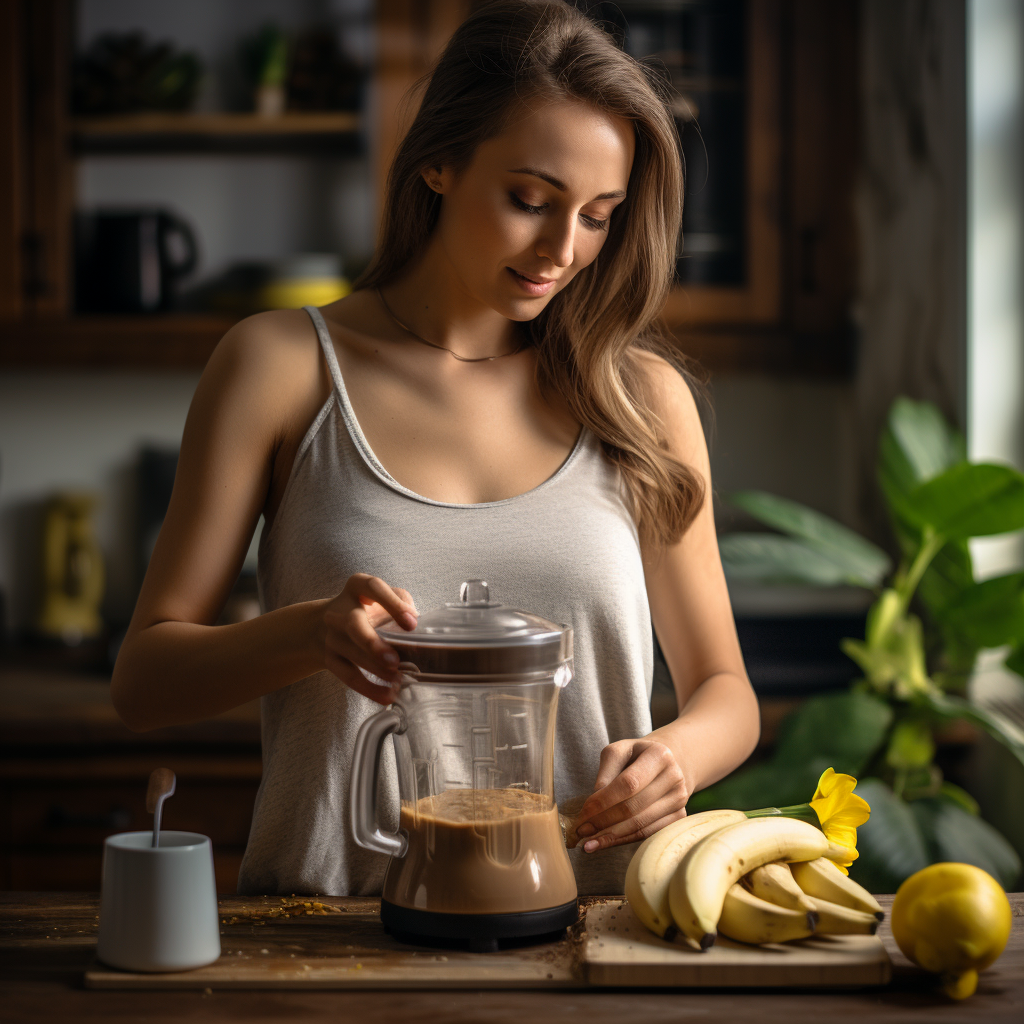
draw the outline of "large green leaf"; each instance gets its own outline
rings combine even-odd
[[[906,878],[930,863],[927,847],[916,819],[909,806],[899,798],[879,779],[861,779],[854,791],[867,801],[871,809],[870,818],[858,830],[857,847],[860,855],[849,869],[851,877],[873,893],[894,893]]]
[[[856,690],[810,697],[784,720],[780,727],[773,759],[774,763],[796,767],[820,760],[840,773],[859,775],[882,745],[893,718],[893,713],[889,703]],[[800,799],[808,800],[813,792],[813,791]]]
[[[1015,573],[989,579],[965,589],[947,605],[942,617],[945,624],[978,647],[993,647],[1024,642],[1024,573]]]
[[[976,800],[968,793],[960,787],[944,779],[940,785],[939,792],[937,798],[955,804],[967,813],[976,817],[980,814],[980,809]]]
[[[726,574],[731,581],[792,584],[799,583],[821,586],[833,586],[850,583],[869,587],[874,584],[858,578],[851,578],[847,567],[836,562],[829,554],[812,548],[803,541],[768,533],[731,533],[719,538],[719,548]]]
[[[966,458],[966,446],[963,436],[948,424],[936,406],[927,402],[917,402],[905,397],[898,397],[891,406],[886,427],[880,439],[879,462],[879,473],[887,478],[893,486],[907,492]]]
[[[950,719],[964,719],[981,728],[1000,742],[1024,765],[1024,743],[1021,742],[1019,730],[1010,722],[997,712],[982,707],[966,699],[950,694],[929,692],[916,695],[915,700],[920,704],[928,708],[940,717]]]
[[[961,462],[919,486],[904,496],[897,510],[919,528],[931,527],[935,532],[951,539],[965,540],[972,537],[1002,534],[1024,528],[1024,475],[1005,465]]]
[[[693,795],[688,802],[687,808],[690,813],[711,809],[728,808],[743,810],[787,806],[808,802],[814,794],[817,781],[823,771],[830,766],[822,757],[801,765],[793,766],[769,762],[741,768],[714,785]]]
[[[974,585],[973,566],[967,540],[950,541],[941,548],[922,577],[916,593],[932,616],[938,617],[953,599],[966,589]]]
[[[753,809],[771,806],[785,806],[808,802],[813,797],[819,777],[830,766],[838,772],[857,775],[881,746],[892,719],[892,710],[887,703],[867,694],[845,691],[810,698],[786,718],[781,726],[771,761],[739,769],[721,781],[691,797],[687,808],[692,812],[717,808]]]
[[[844,580],[866,586],[877,586],[891,567],[890,559],[884,551],[836,521],[801,504],[762,491],[744,491],[732,495],[729,501],[758,520],[786,534],[803,540],[813,549],[827,556],[829,560],[844,570]]]
[[[926,798],[913,801],[910,806],[926,843],[931,861],[949,861],[972,864],[988,872],[1008,891],[1013,891],[1021,872],[1021,861],[1013,848],[1001,834],[988,823],[949,801],[936,798]]]

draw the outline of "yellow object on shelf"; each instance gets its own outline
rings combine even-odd
[[[93,534],[92,517],[96,499],[90,494],[66,493],[54,497],[49,503],[46,514],[43,541],[43,576],[44,588],[42,609],[36,626],[43,635],[71,644],[100,635],[103,627],[99,609],[104,590],[105,575],[102,554]]]
[[[261,305],[266,309],[295,309],[306,305],[321,306],[335,301],[349,294],[351,290],[350,284],[343,278],[317,278],[282,280],[273,281],[264,286],[260,295]]]
[[[897,892],[891,911],[892,932],[903,954],[926,970],[940,975],[943,990],[954,999],[966,998],[975,991],[979,972],[990,966],[1003,953],[1011,930],[1012,911],[1004,890],[993,877],[978,867],[964,863],[944,862],[926,867],[907,878]]]
[[[260,303],[264,309],[295,309],[306,305],[323,306],[346,296],[351,290],[351,284],[341,275],[341,259],[334,253],[296,253],[277,262],[270,280],[260,290]]]

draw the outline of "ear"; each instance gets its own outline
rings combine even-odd
[[[433,191],[441,194],[445,193],[448,177],[444,168],[436,167],[432,167],[421,170],[421,175],[429,188]]]

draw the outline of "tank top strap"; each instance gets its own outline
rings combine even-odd
[[[311,304],[303,307],[310,317],[314,326],[326,361],[329,369],[334,387],[340,394],[345,394],[345,389],[332,339],[329,331],[320,310]]]

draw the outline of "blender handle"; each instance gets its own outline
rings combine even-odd
[[[390,707],[373,715],[362,723],[357,734],[353,756],[350,799],[350,822],[354,841],[364,848],[398,857],[404,856],[408,847],[407,837],[402,833],[382,833],[377,823],[376,790],[382,745],[387,736],[395,732],[404,732],[405,722],[399,711]]]

